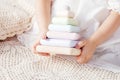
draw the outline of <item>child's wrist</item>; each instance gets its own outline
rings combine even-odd
[[[92,46],[96,47],[99,46],[99,42],[95,39],[94,38],[90,38],[89,37],[88,42],[90,42]]]
[[[39,34],[46,34],[48,31],[48,29],[43,28],[39,30]]]
[[[41,34],[41,31],[43,33],[47,33],[48,31],[48,29],[41,29],[39,30]]]

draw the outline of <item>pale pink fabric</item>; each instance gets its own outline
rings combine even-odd
[[[47,32],[47,37],[50,38],[59,39],[63,39],[76,40],[80,40],[81,37],[79,33],[74,33],[62,32],[50,31]]]

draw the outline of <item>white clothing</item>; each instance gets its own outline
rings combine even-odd
[[[102,23],[107,17],[110,13],[111,10],[115,11],[119,13],[120,13],[120,0],[55,0],[54,4],[53,5],[53,15],[54,17],[54,12],[57,11],[64,9],[70,10],[74,12],[75,13],[75,17],[74,18],[79,21],[79,25],[83,31],[87,29],[87,31],[85,33],[85,37],[89,37],[90,36],[99,28]],[[89,64],[90,64],[104,68],[108,70],[114,71],[118,71],[120,72],[118,69],[120,69],[120,62],[119,64],[120,56],[120,49],[119,51],[120,45],[120,28],[118,28],[118,29],[111,37],[111,38],[97,48],[96,53],[92,60]],[[30,41],[28,40],[29,37],[26,38],[23,33],[23,35],[18,37],[24,38],[24,40],[28,41],[26,42]],[[20,40],[23,42],[25,41]],[[29,32],[30,33],[33,31]],[[36,27],[35,25],[34,27]],[[30,43],[32,42],[28,42]],[[26,46],[26,43],[25,44]]]
[[[37,22],[33,21],[35,23],[32,25],[32,29],[31,30],[20,35],[17,35],[17,39],[24,45],[30,48],[34,47],[33,46],[33,45],[38,38],[39,34],[38,36],[39,30]]]
[[[88,37],[92,35],[100,26],[104,21],[110,13],[111,10],[115,11],[119,13],[120,13],[120,0],[81,0],[79,3],[79,7],[77,11],[76,12],[75,19],[79,20],[80,24],[80,27],[82,27],[82,29],[86,29],[87,27],[86,36],[87,37]],[[119,63],[120,57],[120,49],[119,51],[120,45],[120,28],[118,28],[118,29],[110,38],[110,39],[105,42],[97,48],[96,53],[93,58],[94,59],[90,61],[90,64],[104,68],[108,70],[116,71],[120,71],[120,61]],[[74,8],[73,10],[75,10]]]

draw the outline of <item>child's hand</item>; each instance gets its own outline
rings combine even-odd
[[[87,63],[92,57],[96,49],[96,45],[94,44],[95,43],[89,40],[84,40],[86,41],[83,41],[79,43],[78,44],[76,47],[78,49],[82,49],[82,51],[80,55],[81,56],[77,56],[77,61],[82,64]]]
[[[38,41],[37,39],[33,46],[33,51],[36,55],[37,54],[44,56],[50,56],[48,55],[50,54],[46,53],[37,52],[36,49],[37,46],[40,45],[40,39],[46,39],[47,38],[46,34],[47,32],[47,31],[40,34],[40,38],[38,38]]]

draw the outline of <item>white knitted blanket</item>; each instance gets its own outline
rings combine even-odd
[[[58,56],[54,57],[43,57],[36,55],[35,55],[27,48],[21,45],[17,40],[12,40],[14,41],[10,41],[0,42],[0,80],[120,80],[120,73],[116,73],[112,72],[102,69],[97,68],[90,65],[82,65],[78,64],[75,60],[69,59],[62,57]]]
[[[0,40],[5,40],[7,37],[11,37],[17,34],[20,34],[26,31],[28,31],[31,27],[31,22],[34,12],[34,7],[33,7],[34,3],[34,0],[29,0],[31,1],[27,0],[0,0]],[[32,4],[33,4],[32,6],[31,4]]]

